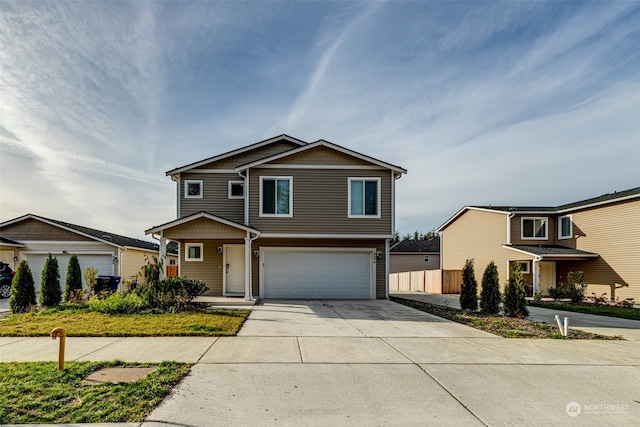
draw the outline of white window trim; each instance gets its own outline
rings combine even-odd
[[[244,199],[245,197],[244,181],[240,180],[234,180],[232,181],[228,181],[228,199]],[[241,196],[236,196],[232,195],[232,185],[235,185],[233,184],[238,184],[242,185],[243,189],[243,195]]]
[[[558,240],[568,239],[573,237],[573,226],[572,215],[564,215],[559,217],[558,218]],[[570,222],[570,231],[569,235],[566,236],[562,235],[562,219],[564,218],[568,218]]]
[[[349,218],[362,218],[377,219],[381,218],[381,177],[348,177],[348,198],[347,209],[348,207],[347,216]],[[377,215],[355,215],[351,214],[351,181],[377,181]]]
[[[549,222],[548,217],[521,217],[521,240],[548,240],[549,232]],[[524,237],[524,220],[534,220],[534,227],[535,225],[535,220],[544,220],[546,225],[545,226],[545,237]],[[534,228],[534,235],[535,233],[535,226]]]
[[[525,274],[530,274],[530,261],[526,260],[524,261],[512,261],[512,262],[521,264],[521,265],[523,264],[527,267],[523,269],[522,268],[522,273]]]
[[[185,261],[190,262],[195,261],[199,262],[203,261],[204,255],[203,243],[185,243]],[[189,258],[189,248],[191,247],[199,247],[200,249],[200,258]]]
[[[260,176],[259,195],[259,217],[286,217],[288,218],[293,217],[293,176]],[[263,180],[289,180],[289,214],[276,214],[263,213]],[[276,186],[277,189],[277,183]]]
[[[184,183],[184,198],[187,199],[202,199],[203,197],[203,181],[201,180],[185,180]],[[188,192],[188,185],[194,183],[199,184],[200,188],[200,194],[196,196],[189,195]]]

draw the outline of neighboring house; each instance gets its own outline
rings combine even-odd
[[[521,262],[530,294],[539,290],[544,294],[548,294],[548,289],[566,281],[568,271],[585,271],[588,286],[587,295],[607,293],[608,298],[614,294],[622,299],[630,297],[640,300],[640,187],[555,207],[489,206],[465,206],[438,229],[441,234],[441,251],[443,270],[461,270],[467,258],[475,258],[476,276],[479,282],[487,263],[494,260],[498,268],[501,282],[507,283],[510,263]]]
[[[168,239],[179,242],[179,267],[181,274],[204,281],[209,288],[207,295],[242,296],[248,300],[254,298],[314,299],[325,298],[374,299],[388,297],[388,248],[394,229],[394,182],[406,171],[401,168],[323,140],[309,143],[284,135],[272,138],[166,172],[177,183],[178,219],[146,231],[162,241]]]
[[[68,261],[72,254],[76,254],[83,272],[89,265],[97,268],[100,275],[112,275],[119,276],[124,280],[135,279],[146,261],[145,257],[158,256],[159,252],[158,244],[47,218],[31,214],[23,216],[0,223],[0,261],[7,263],[15,270],[19,261],[23,259],[28,261],[36,286],[36,291],[39,292],[42,270],[49,252],[58,259],[61,285],[64,286]],[[173,244],[169,249],[167,264],[177,264],[177,245]]]
[[[394,244],[390,248],[390,273],[440,269],[440,237],[435,237],[428,240],[403,240]]]

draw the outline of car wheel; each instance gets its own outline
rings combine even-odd
[[[11,289],[11,285],[7,283],[4,283],[0,285],[0,298],[9,298]]]

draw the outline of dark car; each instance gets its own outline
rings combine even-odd
[[[15,273],[9,266],[8,264],[0,262],[0,298],[9,298],[11,289],[12,280]]]

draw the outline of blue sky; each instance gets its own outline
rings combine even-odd
[[[31,213],[135,237],[144,237],[144,229],[175,219],[175,184],[164,174],[167,170],[284,133],[310,142],[324,139],[408,169],[409,173],[397,182],[397,228],[403,233],[432,230],[466,204],[556,205],[640,186],[640,2],[268,2],[13,2],[0,0],[0,221]]]

